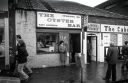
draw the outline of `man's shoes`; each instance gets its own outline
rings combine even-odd
[[[31,77],[32,75],[32,73],[29,73],[28,76]]]
[[[25,80],[21,80],[21,83],[27,83],[28,81],[26,78]]]
[[[116,81],[111,81],[111,83],[116,83]]]
[[[31,79],[31,77],[29,77],[29,78],[21,80],[21,83],[28,83]]]
[[[103,80],[108,81],[110,80],[106,78],[102,78],[104,79]]]

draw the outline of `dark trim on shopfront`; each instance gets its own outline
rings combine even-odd
[[[38,28],[37,27],[36,32],[63,32],[76,33],[80,33],[81,31],[81,29],[76,29],[78,30],[74,29],[62,29],[59,28],[55,29],[57,28],[48,29],[50,28],[46,29],[47,28],[43,29],[45,28],[40,29]]]
[[[8,17],[8,12],[0,12],[0,18],[3,18]]]

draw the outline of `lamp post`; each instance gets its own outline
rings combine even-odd
[[[81,46],[81,83],[85,83],[85,61],[86,57],[85,59],[86,55],[86,45],[87,47],[86,42],[86,36],[85,31],[87,31],[87,28],[88,16],[83,16],[82,21],[82,30],[81,35],[82,33],[81,37],[82,35],[81,40],[82,38],[81,44],[82,48]],[[84,42],[84,40],[85,40],[85,41]],[[84,52],[84,50],[85,50],[85,51]]]

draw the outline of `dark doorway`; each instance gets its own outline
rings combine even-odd
[[[76,62],[75,59],[75,53],[80,53],[80,48],[81,50],[80,43],[80,34],[78,33],[76,34],[77,33],[71,34],[70,35],[70,54],[71,52],[70,61],[69,59],[70,63],[75,63]]]

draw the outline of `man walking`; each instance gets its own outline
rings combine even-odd
[[[17,57],[18,67],[18,71],[20,75],[20,79],[23,80],[28,80],[29,76],[25,73],[23,69],[24,69],[25,66],[30,72],[31,74],[32,72],[32,70],[28,67],[27,66],[27,59],[28,53],[26,49],[26,45],[24,41],[22,40],[20,35],[17,35],[17,41],[18,41],[17,46],[17,50],[18,54]]]
[[[109,81],[109,80],[112,75],[112,82],[115,81],[116,81],[116,65],[118,58],[118,54],[119,52],[117,47],[114,47],[114,43],[110,43],[110,47],[108,48],[107,57],[106,55],[108,66],[105,78],[102,79]]]

